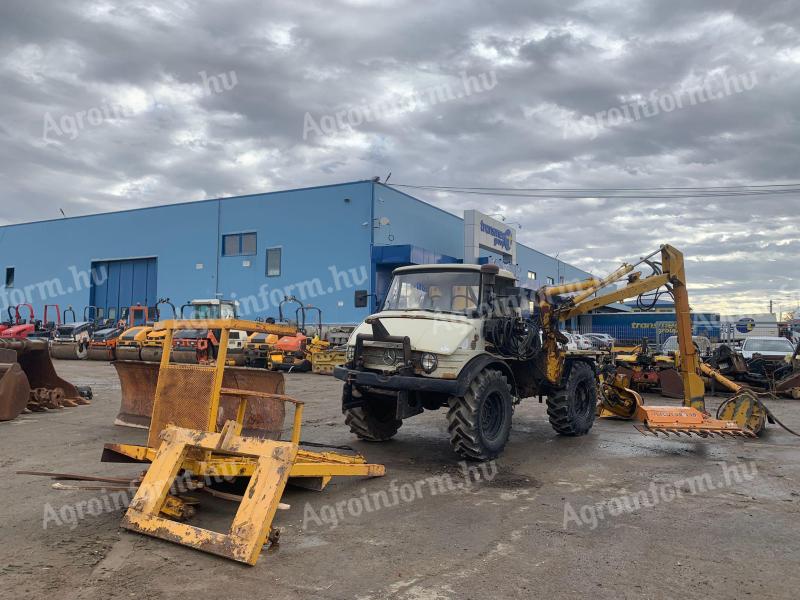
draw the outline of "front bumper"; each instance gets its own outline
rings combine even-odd
[[[459,381],[455,379],[447,380],[418,376],[396,375],[385,375],[369,371],[363,371],[352,369],[342,366],[336,366],[334,370],[334,377],[343,381],[347,384],[359,387],[368,387],[399,391],[403,390],[435,392],[453,395],[459,392]]]

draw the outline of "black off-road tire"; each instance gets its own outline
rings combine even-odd
[[[575,362],[571,367],[565,387],[547,397],[547,412],[551,426],[558,434],[570,436],[579,436],[588,433],[592,426],[595,418],[597,399],[597,387],[595,374],[588,364],[581,362]]]
[[[447,418],[451,445],[457,454],[469,460],[484,461],[497,457],[502,453],[510,434],[513,410],[513,402],[512,391],[507,379],[501,371],[486,368],[476,376],[463,397],[450,397]]]
[[[349,426],[351,432],[358,436],[362,440],[374,442],[386,441],[392,438],[402,425],[402,420],[396,419],[396,403],[382,399],[367,398],[364,407],[349,408],[345,412],[345,424]]]

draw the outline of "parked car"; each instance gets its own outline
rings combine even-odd
[[[563,332],[568,340],[566,347],[569,350],[588,350],[592,348],[592,345],[590,341],[582,335],[568,332]]]
[[[794,349],[792,342],[787,339],[782,337],[762,336],[750,337],[744,340],[741,351],[744,359],[751,359],[755,354],[759,354],[767,358],[782,358],[788,354],[793,353]]]
[[[700,355],[706,355],[710,353],[712,345],[708,337],[702,336],[692,336],[692,339]],[[674,353],[678,351],[678,345],[677,336],[671,336],[666,339],[662,345],[661,352],[664,354]]]
[[[562,345],[568,350],[578,350],[577,342],[571,333],[566,332],[562,332],[567,339],[567,343]]]
[[[582,336],[588,339],[594,348],[601,349],[611,349],[615,343],[615,339],[608,334],[600,333],[586,333]]]
[[[574,333],[572,335],[576,338],[577,346],[578,344],[578,349],[583,350],[589,350],[593,348],[593,344],[591,340],[582,334]]]

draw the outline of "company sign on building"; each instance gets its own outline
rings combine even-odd
[[[503,261],[516,264],[516,247],[515,230],[508,225],[475,210],[468,210],[464,212],[465,236],[465,251],[464,258],[465,262],[477,263],[480,256],[481,249],[500,255]]]

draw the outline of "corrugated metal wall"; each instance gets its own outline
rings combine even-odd
[[[90,295],[90,304],[102,309],[103,314],[109,318],[116,318],[122,314],[123,309],[138,304],[151,307],[155,305],[158,299],[157,292],[157,258],[147,258],[126,260],[98,261],[92,263],[92,283]]]

